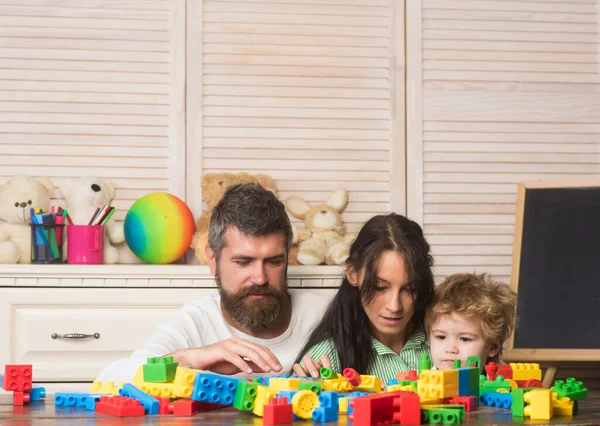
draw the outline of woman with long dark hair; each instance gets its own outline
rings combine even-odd
[[[365,223],[351,247],[349,257],[346,262],[346,274],[336,295],[331,302],[322,320],[311,334],[297,359],[293,369],[296,374],[318,376],[320,366],[330,367],[338,374],[345,368],[353,368],[361,374],[376,375],[385,383],[399,372],[416,369],[420,354],[430,354],[429,345],[423,326],[424,314],[432,299],[434,286],[430,248],[419,225],[403,216],[392,213],[375,216]]]

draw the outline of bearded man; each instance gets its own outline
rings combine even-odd
[[[141,348],[127,358],[108,365],[97,379],[102,381],[129,382],[138,368],[149,357],[172,356],[180,366],[223,374],[260,375],[275,375],[290,371],[297,354],[310,332],[323,315],[328,303],[327,297],[306,291],[289,292],[287,286],[287,260],[292,241],[292,228],[284,206],[273,193],[256,184],[249,183],[231,186],[213,210],[206,253],[211,273],[215,278],[219,292],[185,304],[169,322],[159,325],[156,331]]]

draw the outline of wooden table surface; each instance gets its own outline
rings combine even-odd
[[[262,419],[249,413],[242,413],[235,409],[222,409],[196,415],[192,417],[178,417],[163,415],[121,418],[99,413],[87,411],[83,408],[63,407],[54,407],[51,395],[44,401],[32,402],[22,407],[13,407],[11,395],[3,394],[0,398],[0,425],[4,426],[39,425],[140,425],[154,424],[193,425],[199,424],[206,425],[235,426],[262,425]],[[538,425],[549,424],[600,425],[600,399],[588,399],[580,402],[579,414],[571,418],[567,417],[557,417],[549,421],[544,421],[513,419],[510,410],[487,407],[482,407],[478,410],[467,414],[465,425],[493,424],[498,425],[533,424]],[[346,415],[341,415],[339,421],[326,423],[326,425],[349,425]],[[294,422],[295,426],[314,425],[312,421]]]

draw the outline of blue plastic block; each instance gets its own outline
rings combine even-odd
[[[100,397],[98,396],[99,397],[89,398],[87,399],[85,403],[85,409],[88,411],[96,411],[96,402],[99,401]]]
[[[229,406],[233,406],[236,392],[239,381],[238,379],[213,374],[203,373],[197,373],[196,380],[192,392],[191,399],[204,402],[216,403]]]
[[[99,399],[100,395],[85,393],[75,393],[59,392],[55,394],[54,402],[55,407],[61,406],[70,407],[85,407],[88,399]]]
[[[133,385],[127,382],[119,391],[119,395],[128,397],[139,400],[141,405],[145,408],[147,414],[151,415],[158,414],[160,405],[159,401],[155,398]]]
[[[30,395],[30,401],[38,401],[46,397],[46,391],[44,387],[41,387],[34,385],[31,390]],[[1,383],[1,378],[0,381]]]
[[[326,422],[337,421],[339,414],[337,409],[330,407],[315,407],[312,414],[312,419],[317,422]]]
[[[396,379],[389,379],[387,383],[387,386],[397,385],[398,384],[398,380]]]
[[[512,404],[512,396],[510,393],[500,392],[486,392],[481,395],[480,400],[481,404],[488,406],[502,408],[511,408]]]
[[[457,368],[458,374],[458,380],[459,384],[458,393],[459,396],[470,396],[469,391],[470,393],[470,389],[471,369],[469,368]]]
[[[319,402],[321,407],[328,408],[335,408],[337,412],[339,407],[339,403],[338,394],[335,392],[326,391],[328,392],[321,392],[319,396]]]

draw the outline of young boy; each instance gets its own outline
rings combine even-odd
[[[498,362],[505,342],[510,336],[516,325],[516,314],[517,296],[506,284],[494,281],[485,275],[467,274],[454,274],[436,287],[434,301],[431,308],[427,311],[425,323],[431,346],[432,366],[438,369],[452,369],[456,359],[461,360],[461,367],[465,367],[468,356],[477,356],[481,358],[482,367],[489,362]]]

